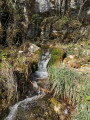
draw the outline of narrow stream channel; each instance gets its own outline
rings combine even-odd
[[[27,104],[41,97],[42,95],[42,93],[44,97],[45,93],[44,95],[43,93],[44,92],[37,89],[37,83],[40,81],[38,80],[42,80],[43,83],[43,79],[48,79],[48,75],[47,68],[46,68],[51,56],[49,50],[45,50],[47,51],[44,51],[44,53],[41,58],[41,59],[38,64],[38,69],[33,75],[33,80],[34,88],[38,90],[36,91],[39,91],[36,93],[38,94],[32,97],[27,96],[29,97],[15,104],[14,106],[10,107],[10,111],[9,115],[3,120],[15,120],[16,114],[19,106],[23,106],[25,108]],[[47,84],[47,80],[46,83],[45,82],[43,88],[44,86],[44,89]]]

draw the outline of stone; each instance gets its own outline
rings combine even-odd
[[[23,53],[27,53],[29,55],[34,53],[40,50],[41,49],[37,46],[29,42],[27,42],[23,43],[20,47],[20,51],[23,51]]]
[[[78,57],[74,55],[70,55],[68,56],[63,60],[63,64],[67,66],[69,66],[75,68],[80,68],[81,66],[81,62],[78,58]]]

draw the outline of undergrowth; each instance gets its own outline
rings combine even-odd
[[[60,99],[60,97],[64,99],[66,97],[68,97],[69,101],[69,103],[73,105],[77,104],[76,106],[78,110],[77,109],[77,113],[74,117],[74,119],[81,120],[89,120],[89,109],[88,111],[90,103],[90,102],[88,102],[86,98],[89,96],[90,92],[89,87],[90,89],[89,81],[90,83],[90,78],[85,78],[83,75],[71,70],[66,69],[68,68],[62,67],[57,67],[53,65],[53,66],[48,67],[49,76],[52,86],[52,90],[55,96],[59,97]]]

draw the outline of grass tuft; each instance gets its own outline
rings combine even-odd
[[[89,81],[90,83],[90,79],[89,77],[85,78],[83,75],[76,72],[68,69],[64,67],[65,68],[58,66],[60,67],[57,67],[53,65],[53,66],[48,67],[49,76],[52,86],[52,91],[55,93],[53,94],[59,98],[61,97],[61,98],[65,99],[67,97],[69,99],[69,103],[73,105],[77,104],[78,111],[75,117],[75,120],[77,117],[77,120],[88,120],[89,110],[88,112],[89,106],[89,101],[88,103],[87,98],[90,94],[90,86]]]

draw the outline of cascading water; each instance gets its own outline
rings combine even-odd
[[[44,55],[42,55],[42,57],[38,64],[38,69],[35,73],[34,75],[39,79],[44,79],[48,77],[48,73],[46,68],[49,61],[51,57],[51,55],[49,51],[48,49],[47,53],[46,51]]]
[[[29,98],[29,97],[24,100],[21,101],[15,104],[14,106],[10,107],[10,111],[9,115],[4,119],[6,120],[14,120],[19,106],[21,106],[25,108],[27,104],[33,101],[34,101],[39,98],[44,96],[45,94],[44,95],[42,91],[38,89],[38,86],[36,81],[33,81],[33,86],[35,89],[36,90],[37,90],[38,95],[36,95],[32,97]],[[44,78],[48,78],[48,73],[46,68],[51,56],[49,50],[45,52],[43,56],[42,54],[42,57],[39,63],[38,64],[38,69],[34,74],[36,78],[37,75],[37,78],[43,79]],[[46,82],[45,85],[42,87],[46,88],[44,87],[48,84]]]
[[[17,110],[19,105],[24,104],[25,105],[29,102],[33,101],[40,97],[42,95],[38,94],[40,95],[37,95],[33,97],[30,98],[26,98],[26,99],[17,103],[12,107],[10,108],[10,112],[9,115],[4,119],[7,120],[14,120],[16,113]]]

